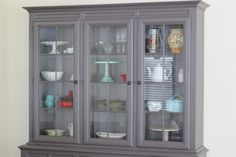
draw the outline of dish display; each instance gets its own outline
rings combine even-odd
[[[123,139],[126,135],[126,133],[114,133],[100,132],[96,132],[96,135],[100,138],[110,138],[119,139]]]
[[[53,71],[41,71],[41,74],[44,80],[45,79],[47,81],[56,81],[61,80],[62,76],[63,76],[63,72],[61,71],[55,71],[57,72]]]

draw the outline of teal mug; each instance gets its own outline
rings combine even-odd
[[[46,95],[45,103],[45,107],[50,108],[56,107],[55,106],[55,96],[51,95]]]

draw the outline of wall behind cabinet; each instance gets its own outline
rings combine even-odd
[[[3,89],[3,69],[4,69],[3,65],[5,64],[3,64],[4,58],[3,60],[4,56],[4,43],[3,45],[4,37],[4,30],[3,32],[4,28],[3,22],[4,16],[4,1],[0,1],[0,48],[1,46],[0,55],[0,89]],[[3,153],[4,147],[4,146],[5,145],[1,144],[4,140],[4,135],[5,129],[1,129],[3,128],[1,126],[0,129],[0,155],[2,151]],[[2,109],[4,105],[3,103],[0,103],[0,126],[3,124],[4,120],[3,121],[4,115],[4,111],[3,113]],[[0,100],[3,100],[3,90],[0,90]]]
[[[0,157],[20,157],[20,152],[17,147],[21,142],[25,143],[28,139],[28,20],[27,14],[21,7],[19,0],[0,0],[0,34],[0,75]]]
[[[207,157],[235,157],[235,150],[236,132],[235,134],[236,127],[235,123],[236,115],[236,68],[236,53],[235,49],[236,23],[234,19],[236,4],[236,0],[204,0],[211,5],[205,13],[206,17],[205,24],[205,94],[205,115],[204,119],[205,125],[205,146],[210,149]],[[20,150],[16,147],[28,141],[28,14],[21,7],[25,6],[52,5],[68,5],[100,3],[120,3],[124,2],[159,1],[157,0],[70,0],[0,0],[0,89],[0,157],[20,157]]]

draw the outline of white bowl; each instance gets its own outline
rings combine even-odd
[[[41,74],[43,78],[47,81],[57,81],[61,79],[63,75],[63,72],[61,71],[56,71],[58,72],[52,71],[41,71]]]

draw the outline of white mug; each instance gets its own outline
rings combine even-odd
[[[66,53],[71,54],[73,54],[73,47],[69,47],[71,48],[67,48]]]

